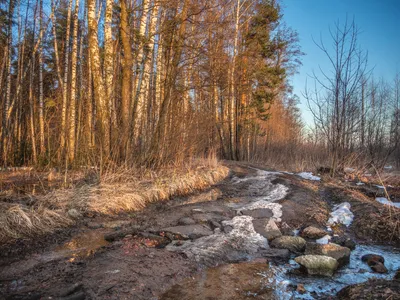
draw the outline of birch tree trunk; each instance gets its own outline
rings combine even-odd
[[[40,4],[39,25],[40,29],[39,34],[40,43],[39,50],[39,113],[40,135],[40,154],[42,157],[45,153],[45,146],[44,123],[44,111],[43,88],[43,2],[44,1],[40,0]]]
[[[230,72],[230,80],[229,93],[230,97],[229,108],[229,130],[230,158],[234,160],[236,156],[235,141],[236,132],[235,119],[236,104],[235,93],[235,74],[236,68],[237,50],[239,31],[239,24],[240,14],[241,0],[237,0],[236,11],[235,24],[234,39],[232,59],[232,64]]]
[[[77,75],[76,77],[77,71],[77,62],[78,40],[78,22],[79,6],[80,0],[76,0],[75,9],[73,17],[73,26],[72,43],[71,66],[71,79],[70,102],[69,125],[69,141],[68,150],[70,163],[74,161],[75,155],[76,121],[76,96],[77,94],[76,89]]]
[[[93,80],[94,86],[94,94],[97,107],[97,111],[96,115],[101,128],[101,149],[104,154],[108,156],[110,149],[110,138],[109,115],[109,109],[108,102],[106,98],[106,94],[104,82],[101,69],[100,53],[98,39],[98,24],[96,16],[96,0],[88,0],[88,33],[89,45],[91,61],[92,75],[95,80]]]
[[[63,89],[62,98],[63,96],[62,109],[61,132],[60,137],[61,135],[61,141],[60,146],[61,154],[64,154],[65,150],[66,138],[66,130],[67,108],[67,104],[68,96],[67,98],[68,89],[68,85],[67,87],[68,82],[69,58],[69,51],[70,33],[70,29],[72,6],[72,1],[74,0],[69,0],[68,10],[67,17],[67,21],[66,36],[64,50],[64,55],[65,59],[64,64],[64,70]]]
[[[104,76],[105,80],[106,100],[109,112],[110,117],[114,106],[113,93],[113,87],[114,57],[113,45],[112,30],[112,24],[113,0],[106,0],[106,5],[104,21]]]

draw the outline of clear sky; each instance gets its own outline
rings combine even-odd
[[[329,26],[333,27],[336,21],[344,22],[347,15],[350,20],[354,19],[361,32],[359,39],[360,46],[369,52],[369,66],[374,69],[374,78],[382,78],[390,82],[394,79],[396,72],[400,72],[400,0],[281,0],[285,23],[299,33],[300,44],[305,55],[302,60],[304,64],[293,78],[292,83],[295,92],[301,99],[301,109],[304,121],[308,124],[312,124],[312,118],[302,94],[308,76],[308,85],[314,81],[308,75],[312,75],[313,69],[318,75],[319,65],[323,70],[330,69],[326,56],[319,50],[312,40],[319,40],[321,33],[326,45],[329,45]]]

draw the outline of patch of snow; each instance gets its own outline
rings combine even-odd
[[[222,226],[231,226],[233,229],[228,233],[215,233],[211,235],[202,237],[193,241],[186,241],[180,246],[171,244],[167,246],[166,250],[173,251],[177,251],[185,254],[189,257],[193,258],[197,261],[206,265],[214,265],[221,262],[238,259],[245,259],[250,257],[260,249],[264,249],[268,248],[268,240],[256,232],[255,231],[253,225],[253,218],[249,216],[236,216],[231,220],[223,221]]]
[[[357,182],[356,185],[359,186],[365,185],[365,183],[361,182]]]
[[[388,166],[384,166],[384,169],[387,170],[392,170],[393,168],[393,166],[389,165]]]
[[[393,202],[388,200],[387,198],[383,197],[377,197],[376,200],[377,201],[381,203],[382,204],[391,206],[395,207],[400,208],[400,202]]]
[[[320,181],[321,178],[317,176],[315,176],[311,173],[313,172],[300,172],[302,173],[297,173],[297,175],[305,179],[310,180],[316,181]]]
[[[329,235],[325,235],[325,236],[321,238],[316,240],[316,243],[321,244],[328,244],[331,239],[331,236]]]
[[[373,175],[369,173],[365,173],[364,176],[369,177],[371,177]]]
[[[380,189],[384,189],[385,187],[381,185],[375,185],[376,187]]]
[[[282,172],[282,173],[290,175],[294,175],[294,173],[285,171]]]
[[[344,225],[348,227],[352,222],[354,218],[354,216],[350,209],[352,207],[351,206],[348,202],[344,202],[339,205],[337,205],[334,207],[332,212],[330,213],[330,217],[328,221],[328,225],[339,224],[339,223]]]
[[[300,231],[300,229],[295,229],[291,232],[293,232],[294,236],[298,236],[298,235]]]
[[[273,214],[272,218],[276,221],[279,222],[281,221],[282,213],[282,205],[278,203],[272,203],[268,201],[263,200],[259,200],[259,201],[252,202],[248,204],[243,206],[239,209],[236,211],[240,212],[242,210],[247,210],[262,209],[266,208],[271,210]]]

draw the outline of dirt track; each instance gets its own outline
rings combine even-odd
[[[185,240],[184,236],[168,236],[165,229],[182,224],[185,217],[194,220],[195,224],[182,225],[189,228],[196,225],[197,234],[188,237],[193,241],[210,231],[219,232],[225,228],[218,228],[223,220],[230,220],[237,214],[236,205],[249,203],[253,198],[262,196],[269,191],[252,179],[257,170],[241,165],[231,164],[231,176],[219,184],[200,194],[184,198],[177,198],[165,203],[154,204],[140,213],[120,215],[117,220],[101,217],[84,220],[80,226],[31,243],[27,242],[18,244],[11,252],[5,247],[2,252],[0,278],[0,298],[11,299],[72,299],[157,299],[173,285],[196,274],[206,266],[203,262],[181,253],[168,251],[165,247],[172,240]],[[290,192],[280,201],[276,201],[282,205],[282,219],[279,226],[283,233],[292,234],[293,230],[303,228],[310,225],[323,226],[326,222],[330,211],[329,202],[324,196],[322,183],[307,181],[289,174],[280,174],[272,183],[287,186]],[[242,260],[240,255],[226,261],[226,263]],[[207,262],[207,266],[222,263],[216,259]],[[256,253],[252,253],[254,259],[261,256]],[[354,234],[350,229],[349,234]]]

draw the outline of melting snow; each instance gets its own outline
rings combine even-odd
[[[297,175],[305,179],[310,180],[316,181],[320,181],[321,178],[317,176],[315,176],[311,173],[313,172],[300,172],[302,173],[298,173]]]
[[[181,246],[171,244],[167,246],[167,250],[185,253],[188,257],[192,257],[197,261],[209,265],[213,265],[216,263],[226,262],[232,260],[247,258],[259,250],[268,248],[268,240],[256,232],[255,231],[252,222],[253,218],[249,216],[236,216],[231,220],[222,222],[223,226],[231,226],[233,229],[228,233],[217,232],[209,236],[202,237],[193,241],[185,241]]]
[[[351,205],[347,202],[345,202],[338,205],[333,208],[335,210],[330,213],[330,217],[328,221],[328,225],[338,224],[339,223],[349,226],[352,222],[354,218],[354,214],[350,211]]]
[[[388,200],[387,198],[383,197],[377,197],[376,200],[377,201],[381,203],[382,204],[391,206],[395,207],[400,208],[400,202],[393,202]]]
[[[325,235],[325,236],[321,238],[316,240],[317,243],[320,244],[328,244],[331,238],[331,236],[329,235]]]

